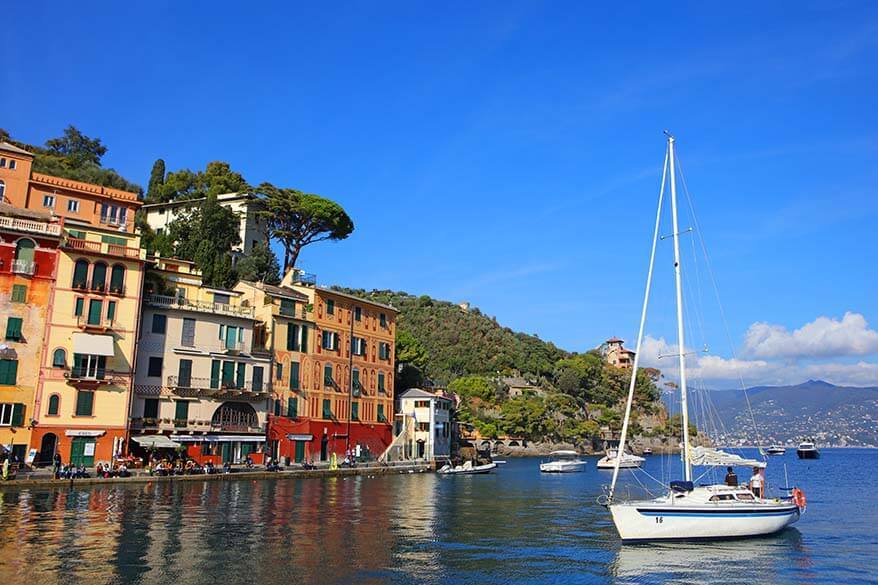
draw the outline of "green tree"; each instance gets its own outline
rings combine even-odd
[[[107,151],[107,147],[103,145],[99,138],[90,138],[70,124],[64,131],[63,136],[46,141],[46,147],[51,153],[64,158],[72,168],[89,163],[100,167],[102,157]]]
[[[150,203],[158,201],[161,195],[161,191],[165,181],[165,161],[159,157],[155,162],[152,168],[146,194],[146,201]]]
[[[249,255],[239,260],[236,268],[239,279],[251,281],[260,281],[274,285],[279,284],[281,280],[279,265],[278,261],[273,251],[267,246],[258,243],[253,248]]]
[[[398,327],[396,335],[396,359],[397,363],[408,363],[422,371],[426,369],[429,357],[426,349],[414,335],[404,328]]]
[[[249,191],[250,187],[242,175],[231,169],[229,163],[221,161],[214,161],[207,164],[205,170],[195,172],[188,169],[167,173],[163,184],[158,191],[156,202],[165,202],[206,197],[210,195],[216,196],[227,193],[240,193]]]
[[[205,286],[230,287],[238,279],[231,262],[231,249],[240,244],[239,229],[239,219],[233,211],[220,205],[216,196],[208,196],[203,205],[181,212],[177,219],[169,225],[169,238],[175,242],[175,255],[180,258],[193,261],[201,271]]]
[[[325,240],[339,241],[348,237],[354,229],[353,221],[338,203],[315,194],[308,194],[292,189],[281,189],[265,182],[258,190],[266,196],[263,202],[264,209],[259,213],[268,223],[268,228],[271,236],[280,242],[284,249],[283,273],[295,267],[299,254],[304,247],[312,243]]]
[[[448,386],[449,390],[463,397],[473,397],[488,401],[493,401],[497,394],[495,385],[486,378],[482,376],[471,375],[460,377],[452,381]]]

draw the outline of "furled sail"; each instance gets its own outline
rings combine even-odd
[[[690,449],[690,460],[692,465],[699,466],[741,466],[764,467],[765,463],[761,461],[753,459],[746,459],[738,455],[713,448],[699,446]]]

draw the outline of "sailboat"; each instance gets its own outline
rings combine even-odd
[[[804,506],[804,495],[790,499],[768,499],[744,486],[712,485],[695,485],[692,467],[747,466],[764,470],[764,462],[711,448],[694,446],[690,443],[683,313],[683,302],[677,206],[675,140],[667,131],[667,146],[653,240],[636,350],[618,451],[624,453],[625,449],[649,299],[666,182],[669,178],[673,236],[680,402],[682,417],[682,439],[683,479],[669,483],[665,494],[652,499],[635,501],[620,501],[615,498],[621,459],[617,457],[609,492],[605,501],[622,541],[659,541],[679,539],[714,539],[757,536],[777,532],[797,521]]]

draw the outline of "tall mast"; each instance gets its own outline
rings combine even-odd
[[[622,455],[625,451],[627,435],[636,382],[636,376],[638,369],[647,311],[650,296],[651,284],[654,268],[654,263],[660,225],[663,200],[668,169],[668,162],[669,154],[666,149],[658,205],[656,215],[653,240],[651,249],[649,265],[639,328],[628,394],[618,450],[608,497],[608,502],[612,501],[618,477]]]
[[[690,482],[692,478],[691,470],[688,419],[687,387],[685,361],[685,343],[683,321],[682,283],[680,260],[676,184],[675,175],[675,138],[668,134],[672,217],[673,241],[674,246],[677,322],[677,334],[679,358],[683,445],[685,480]]]

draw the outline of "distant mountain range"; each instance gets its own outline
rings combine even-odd
[[[704,399],[695,394],[690,412],[694,412],[697,425],[709,433],[719,445],[754,445],[760,442],[764,445],[777,444],[794,446],[804,439],[811,439],[821,446],[857,446],[878,447],[878,387],[841,387],[822,381],[810,380],[802,384],[791,386],[759,386],[746,389],[756,424],[756,431],[746,405],[744,390],[713,390],[706,393],[713,408],[705,408]],[[666,403],[670,412],[679,411],[677,396],[666,395]],[[715,412],[713,419],[721,421],[717,426],[697,415],[701,412]]]

